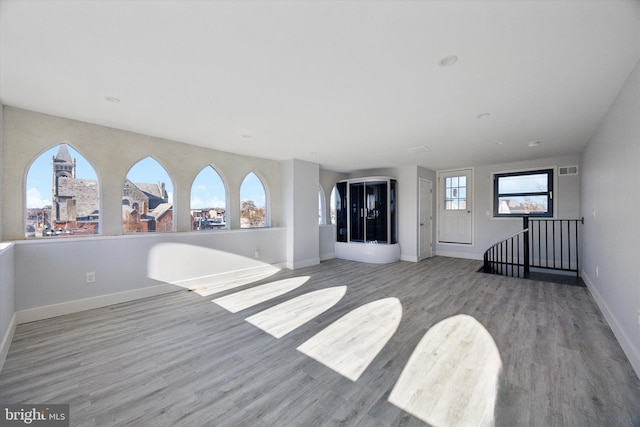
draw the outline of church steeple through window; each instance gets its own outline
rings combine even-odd
[[[27,175],[25,237],[55,237],[77,235],[91,235],[99,233],[100,205],[98,180],[95,171],[86,159],[70,146],[66,141],[41,154],[31,165]]]

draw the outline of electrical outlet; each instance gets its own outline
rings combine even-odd
[[[87,272],[86,275],[86,283],[95,283],[95,272]]]
[[[255,250],[255,255],[254,253],[255,259],[259,259],[260,257],[260,250]]]
[[[597,265],[595,271],[596,277],[599,277],[599,269]]]

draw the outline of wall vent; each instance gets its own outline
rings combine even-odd
[[[559,174],[560,176],[571,175],[577,175],[578,173],[578,166],[562,166],[564,167],[559,167]]]

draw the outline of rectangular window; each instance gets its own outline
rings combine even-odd
[[[466,198],[467,198],[466,192],[467,190],[466,175],[459,176],[447,177],[445,179],[445,210],[467,210]]]
[[[494,217],[517,217],[528,216],[553,217],[553,169],[520,172],[494,174]]]

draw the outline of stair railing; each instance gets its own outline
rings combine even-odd
[[[531,253],[531,267],[550,270],[560,271],[575,272],[577,277],[579,277],[580,224],[584,224],[584,218],[576,219],[558,219],[524,218],[529,220],[526,227],[530,229]]]
[[[579,278],[579,225],[584,224],[584,218],[576,219],[546,219],[523,217],[523,229],[508,238],[493,245],[484,254],[484,272],[514,277],[521,277],[528,278],[532,268],[561,271],[574,272]]]
[[[529,271],[529,229],[525,228],[506,239],[495,244],[485,251],[484,256],[484,272],[514,277],[528,277]]]

